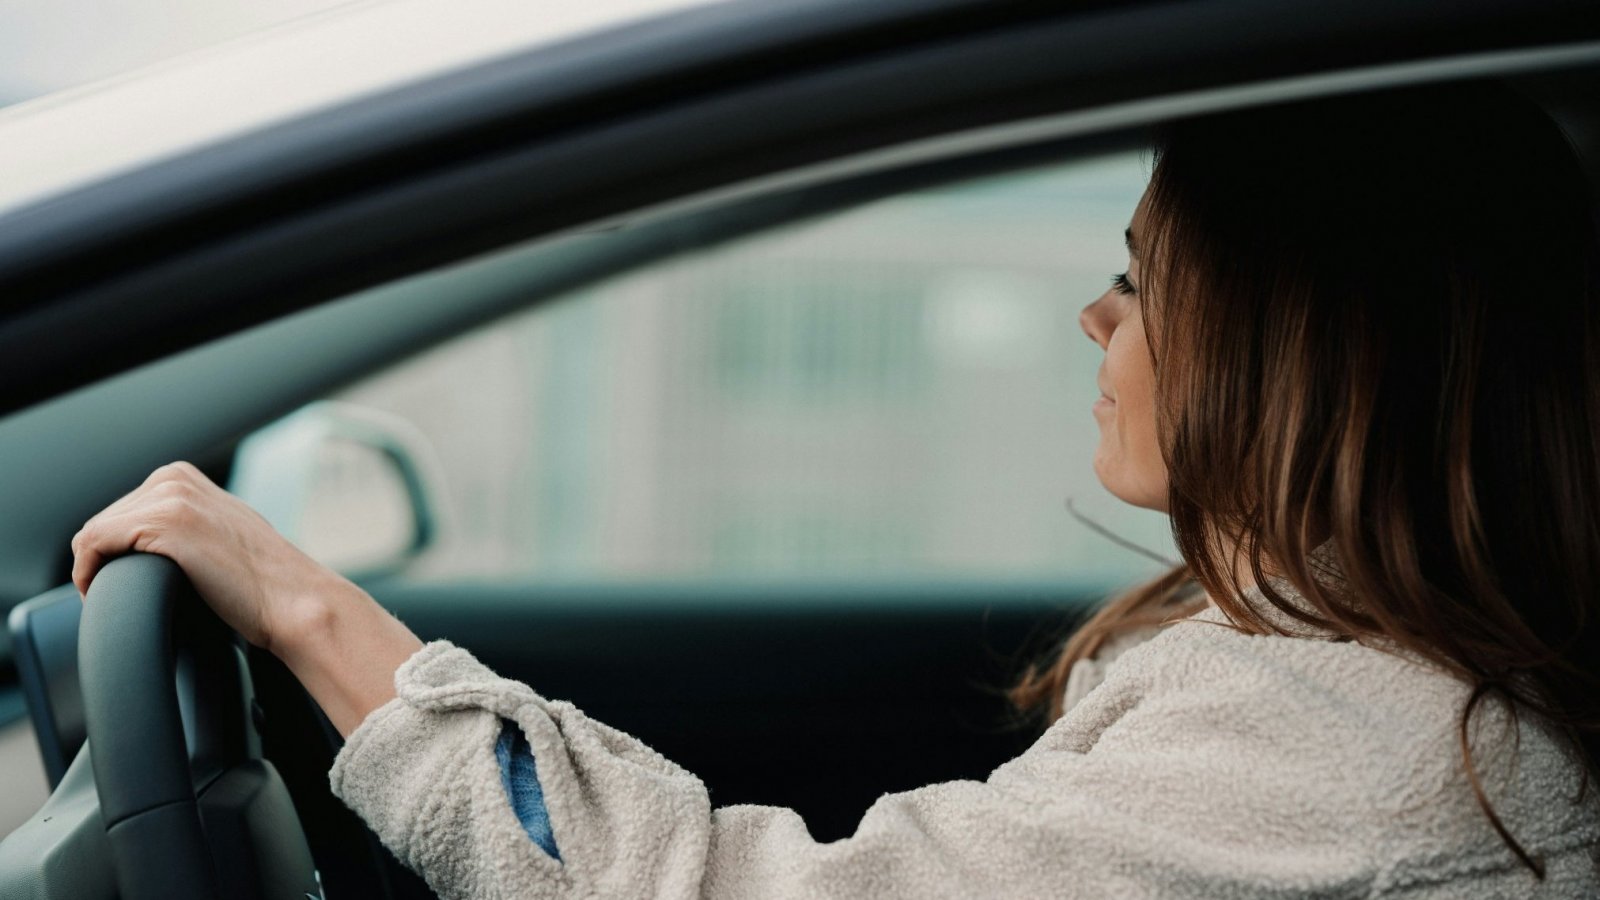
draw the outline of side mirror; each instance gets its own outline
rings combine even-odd
[[[398,572],[434,543],[440,525],[432,498],[437,473],[426,438],[404,418],[347,403],[321,402],[311,404],[246,438],[237,449],[229,489],[268,519],[278,530],[312,556],[353,579],[374,578]]]

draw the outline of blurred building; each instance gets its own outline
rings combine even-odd
[[[1171,555],[1164,517],[1127,509],[1103,492],[1091,471],[1098,430],[1090,414],[1101,353],[1078,329],[1077,314],[1126,263],[1121,234],[1146,179],[1142,160],[1130,155],[904,196],[644,269],[495,324],[355,386],[339,399],[398,413],[421,428],[442,464],[448,508],[446,542],[421,561],[414,574],[567,580],[667,577],[1004,577],[1118,581],[1151,567],[1068,516],[1065,499],[1126,536]]]

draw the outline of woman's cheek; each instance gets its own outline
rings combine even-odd
[[[1155,415],[1154,372],[1141,321],[1135,316],[1120,329],[1112,342],[1117,345],[1108,349],[1108,373],[1117,392],[1114,433],[1124,499],[1136,505],[1154,509],[1164,509],[1167,504],[1167,474],[1160,448]]]
[[[1124,418],[1120,429],[1123,449],[1138,484],[1136,505],[1163,511],[1167,504],[1167,472],[1160,449],[1155,420],[1153,397],[1140,397],[1140,403],[1118,407]]]
[[[1143,506],[1145,492],[1137,457],[1129,443],[1128,424],[1122,404],[1118,402],[1096,411],[1100,436],[1094,459],[1094,470],[1099,480],[1112,494],[1125,502]]]

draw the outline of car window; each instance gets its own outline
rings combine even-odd
[[[1101,352],[1079,329],[1077,315],[1127,263],[1121,235],[1147,179],[1148,158],[1129,153],[909,193],[627,273],[454,339],[325,399],[252,438],[248,497],[313,554],[351,571],[395,557],[394,575],[409,580],[863,579],[1032,579],[1106,586],[1150,574],[1158,564],[1098,533],[1100,527],[1166,558],[1175,558],[1163,515],[1127,508],[1099,486],[1091,466],[1099,432],[1090,412]],[[409,519],[408,484],[427,507],[425,520]]]

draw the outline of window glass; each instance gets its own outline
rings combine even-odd
[[[1099,432],[1091,413],[1101,352],[1079,329],[1077,315],[1127,263],[1121,235],[1147,179],[1147,160],[1131,153],[908,194],[632,272],[458,338],[344,391],[319,408],[360,410],[369,423],[386,420],[414,456],[432,497],[428,545],[402,569],[408,579],[572,580],[769,578],[1038,579],[1108,586],[1152,573],[1156,564],[1094,532],[1067,508],[1167,558],[1174,558],[1164,516],[1125,507],[1099,486],[1091,466]],[[316,556],[340,558],[338,529],[289,526]],[[347,472],[285,475],[304,484],[354,484]],[[328,453],[306,453],[303,466],[327,465]]]

